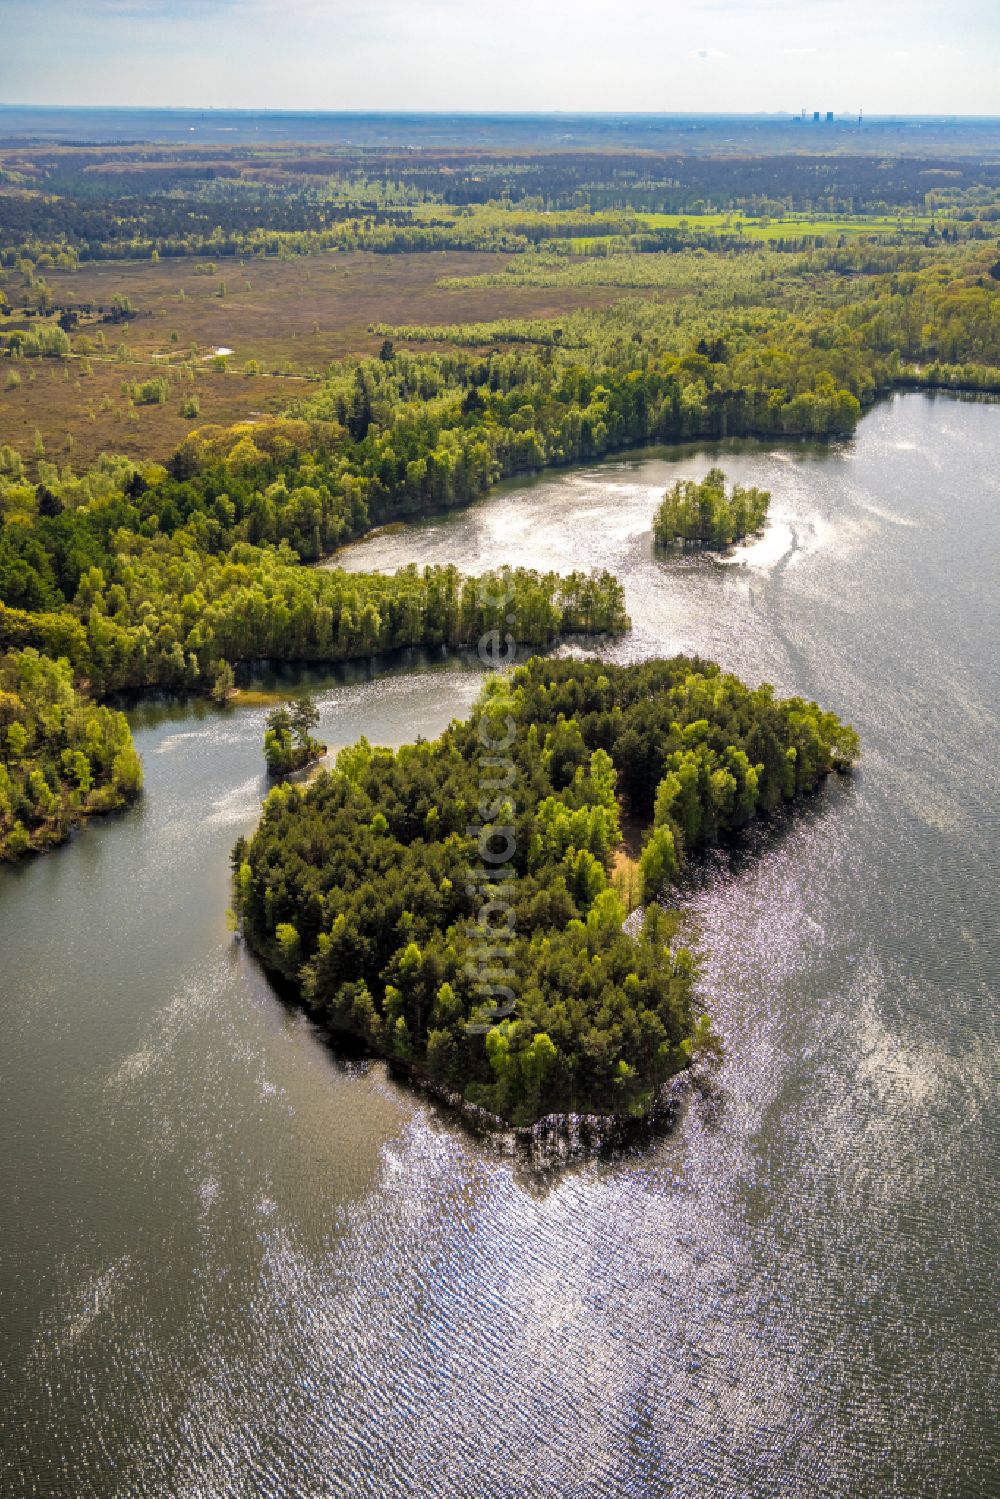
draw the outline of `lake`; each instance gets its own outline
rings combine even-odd
[[[791,817],[700,863],[684,889],[705,951],[704,996],[728,1049],[714,1095],[690,1102],[674,1134],[623,1156],[540,1176],[480,1143],[375,1063],[341,1057],[274,994],[225,923],[230,847],[259,815],[264,708],[145,702],[132,713],[147,795],[129,814],[94,823],[64,849],[0,874],[3,1222],[0,1304],[5,1355],[4,1490],[13,1496],[426,1496],[430,1499],[601,1499],[605,1496],[985,1496],[997,1493],[997,1102],[996,777],[1000,643],[994,594],[1000,544],[999,409],[990,404],[906,394],[873,410],[850,441],[819,448],[741,443],[658,450],[504,486],[469,510],[357,544],[336,560],[355,569],[451,560],[467,571],[508,562],[560,568],[608,566],[622,577],[635,629],[606,652],[616,660],[696,650],[746,678],[816,698],[860,729],[863,764]],[[482,678],[469,661],[414,657],[380,674],[367,665],[313,676],[327,744],[433,735],[470,706]],[[774,492],[768,532],[724,561],[654,558],[649,522],[663,488],[712,464]]]

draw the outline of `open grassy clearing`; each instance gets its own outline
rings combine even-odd
[[[769,219],[752,219],[737,213],[676,214],[662,213],[641,213],[636,216],[646,230],[678,230],[698,234],[739,235],[748,242],[769,243],[813,237],[836,240],[842,236],[851,240],[873,235],[896,235],[913,236],[925,234],[932,224],[931,215],[866,215],[825,217],[791,216]],[[586,255],[620,252],[625,242],[618,236],[582,234],[566,238],[564,242],[574,253]],[[939,216],[938,227],[946,221]]]
[[[29,460],[35,452],[36,434],[40,434],[48,460],[82,469],[102,452],[125,452],[139,460],[164,460],[194,426],[209,422],[227,424],[284,410],[293,395],[307,386],[301,378],[282,379],[221,374],[205,368],[197,372],[192,383],[179,369],[168,374],[169,395],[165,404],[134,404],[122,390],[123,385],[143,380],[154,373],[146,364],[90,360],[90,374],[82,374],[83,360],[32,359],[19,361],[16,370],[22,384],[12,389],[6,384],[11,367],[5,360],[0,366],[0,441],[11,444]],[[180,405],[194,393],[201,407],[196,420],[183,415]]]
[[[86,358],[0,360],[0,439],[30,456],[38,431],[50,459],[84,464],[103,451],[127,451],[137,457],[162,458],[196,425],[233,422],[281,410],[337,357],[377,352],[382,337],[368,332],[374,323],[454,323],[561,316],[577,308],[609,306],[621,293],[606,287],[492,287],[453,291],[437,284],[445,272],[467,274],[502,270],[509,256],[434,251],[413,255],[335,254],[247,262],[194,260],[87,263],[75,271],[51,269],[45,274],[55,306],[110,308],[114,296],[126,296],[136,313],[124,323],[103,323],[84,314],[71,339],[93,345]],[[21,315],[22,276],[10,270],[0,278],[13,314],[0,322],[0,332],[55,321]],[[169,382],[165,404],[134,405],[121,387],[162,374]],[[195,420],[181,415],[181,404],[193,394],[201,407]],[[214,368],[213,350],[232,349],[225,373]],[[247,361],[256,361],[262,370],[248,377],[242,372]]]
[[[865,234],[897,232],[925,232],[932,223],[930,215],[909,213],[814,216],[789,214],[780,218],[756,219],[735,212],[731,213],[638,213],[643,224],[652,229],[688,227],[698,229],[745,233],[749,238],[771,240],[809,235]]]
[[[195,342],[203,354],[221,346],[233,349],[232,366],[239,369],[248,358],[260,361],[265,371],[322,372],[331,361],[348,354],[378,351],[368,326],[380,322],[472,322],[511,317],[558,315],[593,301],[589,292],[550,292],[533,288],[483,289],[457,295],[436,285],[442,275],[501,270],[507,261],[506,255],[442,252],[390,256],[359,252],[240,262],[195,260],[86,264],[76,271],[49,271],[47,279],[56,303],[109,305],[114,295],[127,295],[137,312],[123,337],[117,328],[106,329],[107,337],[142,358],[186,355]],[[16,290],[7,296],[16,306]]]

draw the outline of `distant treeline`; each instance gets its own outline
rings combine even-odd
[[[0,264],[12,266],[27,258],[44,268],[83,261],[199,254],[226,257],[362,248],[391,253],[438,248],[517,251],[573,233],[558,216],[576,216],[579,235],[627,235],[636,251],[699,245],[738,247],[739,239],[698,225],[699,215],[736,212],[773,220],[789,215],[893,215],[942,209],[962,224],[996,221],[1000,214],[1000,165],[993,161],[812,152],[733,157],[650,152],[562,150],[536,153],[442,150],[273,148],[85,147],[69,150],[26,145],[0,152]],[[638,213],[690,214],[688,229],[649,232],[629,218]],[[787,247],[803,247],[810,241],[792,228]]]

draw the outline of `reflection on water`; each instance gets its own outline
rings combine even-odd
[[[0,1119],[5,1210],[1,1309],[6,1360],[5,1493],[88,1496],[351,1495],[504,1496],[985,1496],[995,1493],[996,1082],[995,765],[998,640],[991,588],[998,536],[997,411],[909,395],[875,411],[848,445],[769,451],[755,444],[651,454],[515,485],[466,512],[367,542],[337,560],[354,568],[449,560],[462,565],[610,566],[623,577],[635,632],[610,649],[617,660],[687,649],[835,708],[860,727],[866,752],[861,774],[695,869],[685,894],[707,954],[705,994],[728,1046],[718,1094],[691,1102],[675,1135],[623,1158],[536,1179],[482,1148],[374,1064],[337,1057],[302,1016],[283,1009],[225,926],[228,850],[265,794],[261,748],[265,709],[146,703],[133,712],[148,796],[124,817],[91,826],[67,848],[0,877],[4,1018]],[[327,744],[431,735],[469,706],[481,680],[471,662],[313,675]],[[665,485],[721,460],[731,476],[774,490],[767,534],[723,560],[655,558],[650,517]]]

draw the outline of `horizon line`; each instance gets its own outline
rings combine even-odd
[[[689,110],[678,111],[603,109],[548,110],[544,109],[505,110],[501,109],[395,109],[374,106],[339,109],[297,106],[133,104],[69,103],[0,101],[0,110],[44,110],[137,113],[159,112],[185,114],[217,113],[263,115],[322,115],[334,118],[381,117],[389,118],[550,119],[665,119],[802,121],[803,110],[749,110],[745,111]],[[864,111],[864,121],[884,123],[894,121],[971,122],[1000,123],[1000,114],[982,114],[953,111],[917,114],[901,112],[884,113]],[[827,113],[856,123],[854,109],[820,110],[825,125]],[[814,123],[811,108],[805,112],[806,123]]]

